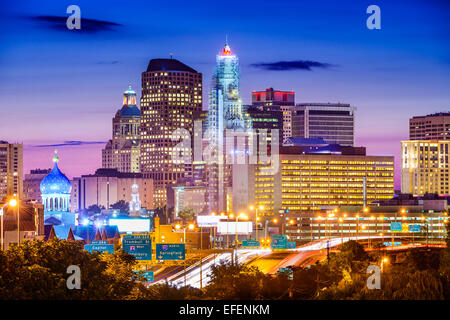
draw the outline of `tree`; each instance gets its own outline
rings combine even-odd
[[[99,206],[95,204],[90,206],[87,209],[87,211],[89,215],[96,214],[101,212],[101,210],[106,209],[102,206]]]
[[[262,282],[265,276],[255,267],[249,267],[238,264],[224,263],[212,267],[212,271],[210,283],[206,288],[206,296],[213,299],[224,300],[222,299],[252,300],[260,298],[260,291],[262,287]]]
[[[77,300],[90,299],[127,299],[139,286],[134,275],[133,268],[136,263],[134,257],[120,250],[112,255],[103,255],[99,253],[90,253],[82,249],[82,243],[64,240],[53,239],[47,242],[39,240],[33,241],[25,241],[19,245],[11,246],[5,251],[0,251],[0,299],[73,299]],[[68,289],[66,281],[71,274],[67,273],[67,268],[71,265],[80,266],[81,276],[81,289]]]
[[[186,207],[178,213],[178,215],[182,220],[185,223],[193,220],[195,216],[195,212],[192,208]]]
[[[111,205],[110,208],[115,210],[119,210],[121,214],[122,213],[128,213],[129,211],[129,203],[128,203],[123,200],[121,200]]]

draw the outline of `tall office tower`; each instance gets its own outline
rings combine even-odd
[[[401,192],[416,195],[423,195],[426,193],[436,193],[440,195],[449,195],[449,149],[450,141],[444,140],[406,140],[401,142],[401,155],[402,159],[401,176]]]
[[[240,75],[238,57],[232,53],[228,44],[226,43],[221,53],[216,56],[216,64],[211,91],[209,97],[209,104],[207,122],[208,159],[206,161],[206,168],[208,187],[208,203],[211,211],[236,211],[247,196],[246,183],[240,180],[246,173],[245,157],[247,153],[251,126],[251,120],[246,117],[243,108],[239,90]],[[238,153],[244,158],[244,164],[237,164],[236,158]]]
[[[202,74],[175,59],[152,59],[149,63],[146,71],[142,73],[141,118],[141,170],[145,178],[150,178],[154,180],[155,194],[154,198],[156,207],[166,205],[166,186],[170,183],[174,183],[179,179],[190,173],[192,165],[181,158],[186,157],[192,158],[191,147],[175,147],[180,143],[180,139],[191,137],[193,129],[193,112],[202,110]]]
[[[445,113],[437,113],[424,116],[415,116],[409,120],[409,140],[450,140],[450,112]]]
[[[292,125],[292,114],[295,109],[295,91],[286,91],[274,90],[273,88],[269,88],[264,91],[256,91],[252,92],[252,106],[267,110],[266,108],[270,108],[275,111],[281,111],[283,116],[282,137],[281,141],[283,142],[287,141],[288,138],[292,137],[292,133],[291,129]]]
[[[295,110],[292,115],[292,137],[297,138],[323,138],[327,143],[334,144],[338,144],[346,146],[354,146],[354,115],[356,108],[352,107],[348,104],[332,103],[304,103],[297,104]]]
[[[6,141],[0,141],[0,201],[4,201],[6,197],[11,196],[22,197],[23,185],[23,144],[11,144]]]
[[[102,152],[102,167],[118,169],[119,172],[140,172],[140,138],[139,134],[140,122],[140,111],[136,104],[136,92],[132,90],[130,85],[128,90],[123,93],[123,107],[117,111],[112,121],[112,140],[109,140]]]

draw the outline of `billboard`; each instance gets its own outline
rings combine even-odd
[[[218,216],[206,215],[198,215],[197,218],[197,225],[200,227],[217,227],[218,224],[221,219],[226,219],[227,217]]]
[[[251,234],[253,229],[252,224],[252,222],[244,221],[233,222],[225,221],[220,221],[218,224],[217,229],[217,233],[224,234],[236,234],[236,230],[238,234]]]
[[[150,232],[151,227],[149,218],[113,218],[109,219],[109,225],[116,225],[118,228],[120,233],[135,232]]]

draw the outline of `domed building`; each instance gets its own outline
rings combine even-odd
[[[58,167],[58,163],[59,159],[55,150],[55,155],[53,158],[54,166],[50,173],[45,176],[41,182],[40,186],[42,201],[44,208],[44,224],[63,225],[71,225],[75,224],[75,215],[69,211],[71,188],[72,188],[70,180],[62,173]]]

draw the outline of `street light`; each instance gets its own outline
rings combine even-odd
[[[339,217],[341,218],[338,219],[341,225],[341,246],[343,243],[343,218]]]
[[[259,219],[258,214],[258,209],[260,210],[264,210],[264,206],[262,205],[261,205],[258,207],[256,207],[252,205],[249,206],[250,210],[255,210],[255,240],[258,241],[258,223]]]

